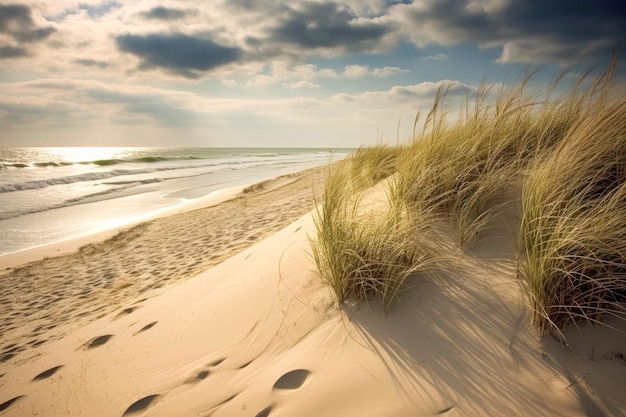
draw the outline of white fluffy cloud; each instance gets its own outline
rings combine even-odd
[[[455,80],[442,80],[438,82],[424,82],[412,85],[404,86],[394,86],[389,89],[380,91],[367,91],[355,94],[340,93],[332,96],[331,100],[342,102],[355,103],[354,102],[369,103],[376,106],[384,106],[390,103],[399,103],[422,104],[426,101],[431,104],[437,92],[440,89],[447,91],[447,96],[465,96],[468,92],[476,91],[476,87],[465,84]]]
[[[344,68],[342,75],[349,78],[359,78],[367,76],[370,76],[382,78],[397,74],[408,73],[411,71],[403,69],[396,67],[385,67],[372,69],[370,70],[368,66],[362,65],[349,65]]]

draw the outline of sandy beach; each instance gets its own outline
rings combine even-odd
[[[309,241],[315,230],[311,212],[322,191],[327,168],[322,167],[260,183],[219,204],[142,223],[104,242],[89,244],[72,253],[20,265],[0,265],[0,415],[9,416],[347,416],[625,416],[626,330],[623,320],[606,321],[609,326],[567,328],[568,346],[550,337],[541,338],[531,324],[528,303],[516,273],[515,240],[512,232],[519,221],[516,210],[507,210],[480,243],[468,250],[461,249],[452,236],[437,243],[448,256],[445,268],[413,282],[385,316],[374,301],[361,305],[337,305],[330,290],[322,282],[312,257]],[[383,187],[373,189],[370,199],[384,198]]]
[[[614,1],[442,0],[167,0],[0,0],[0,417],[626,417],[626,8]]]

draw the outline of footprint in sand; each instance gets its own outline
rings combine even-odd
[[[289,372],[283,375],[275,382],[273,387],[273,391],[277,391],[294,390],[299,388],[303,386],[308,379],[312,372],[304,369],[297,369]],[[272,409],[271,405],[258,412],[254,417],[269,417],[270,413]]]
[[[0,363],[3,362],[7,361],[13,357],[18,353],[26,349],[24,348],[26,347],[18,345],[14,343],[14,344],[9,345],[5,346],[1,352],[0,353]]]
[[[291,371],[285,374],[278,379],[273,386],[273,390],[292,390],[300,388],[307,380],[311,373],[310,371],[302,369]]]
[[[152,405],[161,395],[155,394],[156,395],[151,395],[143,398],[137,401],[130,406],[128,408],[123,414],[122,416],[127,416],[135,414],[143,411]]]
[[[111,337],[112,339],[113,335],[107,334],[109,335],[104,335],[96,337],[87,342],[80,347],[80,349],[86,350],[101,346],[108,342]]]
[[[241,365],[236,369],[243,369],[249,366],[254,360],[254,359]]]
[[[204,369],[196,372],[188,378],[185,380],[184,384],[194,384],[200,382],[200,381],[205,379],[209,376],[210,372],[208,370]]]
[[[269,416],[272,409],[272,406],[268,406],[255,415],[255,417],[267,417]]]
[[[206,368],[212,368],[216,367],[226,360],[225,358],[221,358],[211,362],[207,364],[205,368],[196,371],[189,377],[185,380],[184,384],[194,384],[199,382],[205,379],[210,375],[210,370]]]
[[[436,415],[442,415],[447,413],[456,407],[454,406],[456,405],[451,405],[453,406],[448,407],[437,412]]]
[[[46,379],[50,377],[55,374],[58,370],[62,368],[64,365],[60,365],[49,369],[39,374],[32,379],[32,381],[34,381]]]
[[[219,365],[226,360],[224,359],[226,358],[222,358],[215,360],[208,364],[207,366],[211,367],[215,367]]]
[[[146,325],[142,328],[133,334],[133,336],[150,329],[151,328],[159,322],[156,321],[154,322],[152,322]]]
[[[116,315],[113,319],[114,320],[116,320],[131,313],[135,311],[138,307],[129,307],[124,309]]]
[[[7,409],[16,401],[25,396],[22,396],[24,395],[16,397],[15,397],[1,404],[0,405],[0,412],[2,412]]]
[[[40,340],[36,339],[29,342],[29,343],[32,348],[37,347],[45,343],[46,343],[47,340]]]

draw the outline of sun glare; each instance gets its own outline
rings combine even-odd
[[[60,159],[66,162],[76,163],[93,161],[98,160],[102,160],[115,159],[128,152],[129,148],[111,147],[56,147],[47,149],[53,157]]]

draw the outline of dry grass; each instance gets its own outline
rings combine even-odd
[[[369,187],[394,174],[397,170],[397,162],[399,155],[404,149],[398,146],[394,147],[384,145],[370,147],[362,147],[355,151],[350,157],[352,161],[351,168],[351,174],[355,182],[365,187]]]
[[[480,85],[473,97],[468,96],[456,121],[451,122],[444,105],[446,89],[439,91],[421,132],[407,146],[361,148],[339,169],[329,175],[323,200],[318,206],[315,219],[318,234],[313,243],[313,252],[321,273],[337,295],[338,301],[367,299],[374,295],[382,296],[384,310],[388,309],[409,276],[436,262],[426,236],[437,222],[451,223],[457,231],[460,246],[467,247],[476,242],[505,204],[513,199],[522,201],[519,252],[520,276],[526,284],[535,322],[542,333],[558,334],[563,327],[581,320],[599,322],[605,314],[622,314],[626,301],[626,100],[620,97],[621,87],[612,85],[613,61],[604,73],[592,81],[589,72],[574,77],[564,72],[539,94],[532,88],[535,72],[524,75],[515,86],[493,93],[487,84]],[[363,213],[362,192],[386,177],[388,202],[382,211]],[[572,80],[565,96],[555,94],[567,80]]]
[[[597,103],[595,108],[588,109],[587,115],[553,153],[537,161],[523,187],[523,217],[521,234],[525,257],[523,273],[529,288],[530,301],[535,313],[534,321],[543,333],[557,333],[565,326],[583,320],[597,322],[607,314],[623,312],[626,299],[626,101],[622,98],[609,103]]]
[[[427,245],[418,245],[420,238],[399,213],[387,207],[370,209],[363,202],[362,195],[358,192],[364,188],[349,167],[353,162],[349,160],[345,163],[338,165],[329,173],[324,194],[315,214],[314,220],[318,234],[311,240],[314,257],[322,276],[333,290],[339,303],[346,301],[364,301],[373,296],[381,297],[383,311],[387,311],[396,297],[406,286],[406,279],[423,269],[428,264],[430,257],[427,253]]]

